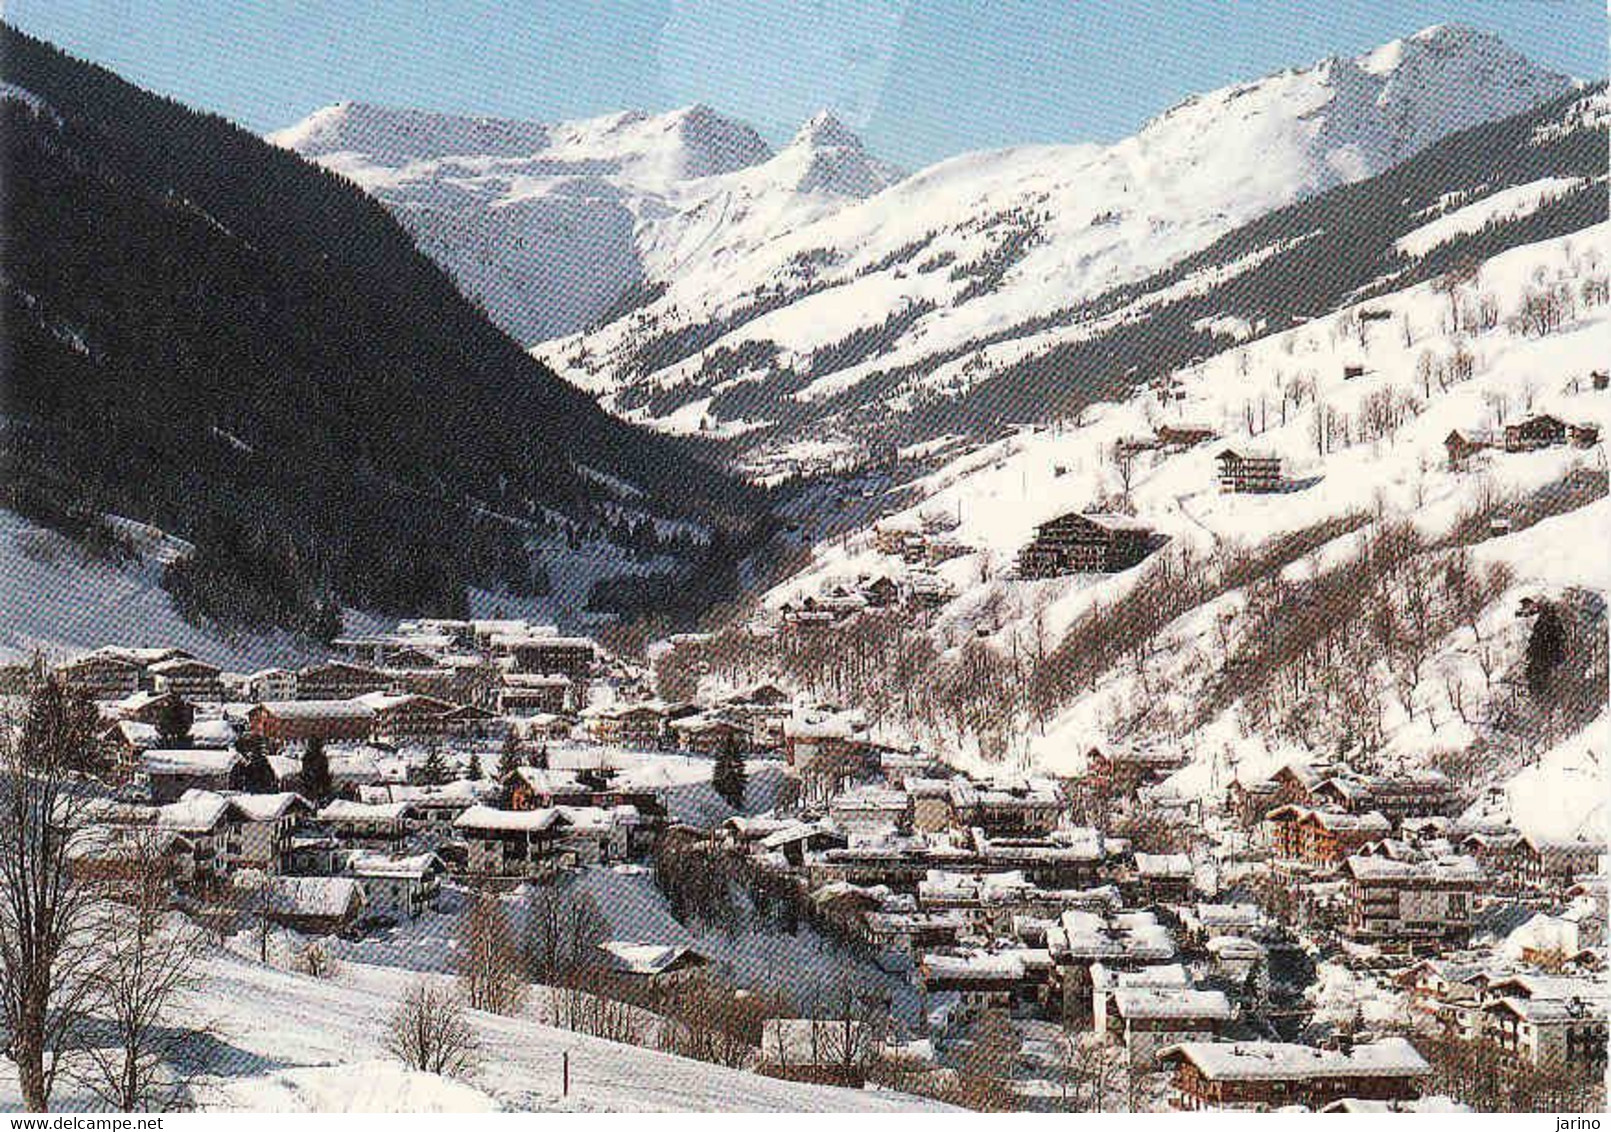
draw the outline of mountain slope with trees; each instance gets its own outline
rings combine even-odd
[[[545,593],[581,549],[609,549],[627,575],[647,571],[675,580],[691,611],[731,585],[731,549],[758,532],[759,500],[683,447],[617,422],[490,325],[379,205],[354,185],[222,120],[149,93],[8,27],[0,27],[5,182],[4,265],[4,506],[119,556],[125,550],[101,515],[131,516],[185,537],[196,550],[168,568],[168,587],[189,614],[236,625],[315,624],[326,600],[388,612],[463,612],[471,589],[519,596]]]

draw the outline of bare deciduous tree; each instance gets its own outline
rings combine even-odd
[[[422,980],[407,991],[392,1015],[384,1041],[386,1050],[414,1069],[445,1076],[462,1076],[474,1069],[480,1045],[479,1038],[465,1012],[462,999],[449,988],[434,982]]]
[[[202,979],[201,965],[210,946],[203,930],[171,906],[173,870],[158,832],[148,829],[131,830],[118,842],[115,873],[105,883],[106,900],[96,907],[101,956],[94,973],[100,988],[97,1017],[111,1041],[86,1043],[73,1059],[71,1077],[110,1109],[121,1112],[170,1110],[188,1103],[190,1085],[206,1066],[210,1026],[196,1022],[191,999]]]
[[[85,763],[94,738],[65,689],[48,680],[31,690],[23,722],[0,719],[0,922],[0,1021],[9,1041],[4,1053],[16,1064],[24,1108],[46,1112],[63,1058],[99,990],[94,974],[101,955],[100,922],[95,914],[96,896],[90,886],[78,882],[71,867],[70,848],[79,831],[78,786],[72,771]]]
[[[496,895],[483,893],[477,897],[463,924],[459,973],[468,1003],[472,1008],[509,1015],[517,1010],[524,999],[526,987],[521,975],[522,963],[506,913]]]
[[[608,923],[590,894],[550,883],[537,887],[528,902],[527,955],[532,978],[537,982],[558,986],[599,965],[598,946],[608,937]]]

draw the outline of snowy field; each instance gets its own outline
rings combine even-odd
[[[944,1106],[901,1094],[819,1087],[782,1081],[543,1026],[526,1016],[471,1015],[482,1044],[480,1067],[461,1082],[404,1070],[383,1048],[389,1014],[415,976],[400,970],[346,963],[332,981],[286,972],[221,955],[208,965],[204,992],[193,1004],[192,1017],[210,1023],[216,1037],[205,1058],[206,1074],[194,1088],[200,1108],[276,1111],[714,1111],[929,1111]],[[0,1110],[16,1110],[20,1102],[13,1065],[0,1059]],[[571,1093],[562,1094],[561,1067],[564,1054],[570,1054]],[[69,1085],[55,1103],[59,1109],[75,1108]]]

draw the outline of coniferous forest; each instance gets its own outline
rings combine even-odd
[[[633,555],[665,554],[689,598],[724,587],[734,553],[758,536],[758,499],[674,440],[648,435],[614,419],[492,327],[385,211],[355,186],[225,121],[141,90],[8,27],[0,29],[0,74],[40,102],[4,101],[4,425],[5,505],[115,556],[119,543],[99,517],[110,512],[153,523],[196,544],[197,552],[168,569],[167,585],[186,612],[228,624],[314,627],[327,600],[388,611],[462,613],[470,585],[519,594],[543,593],[550,583],[539,547],[631,534]],[[638,517],[623,521],[620,480],[643,492],[626,496]],[[670,536],[655,538],[656,520],[680,520]]]

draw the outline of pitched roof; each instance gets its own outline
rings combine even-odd
[[[1171,986],[1122,986],[1113,992],[1114,1008],[1121,1017],[1129,1019],[1196,1019],[1229,1020],[1235,1012],[1223,991]]]
[[[649,944],[616,940],[609,940],[597,945],[608,956],[614,968],[625,973],[648,976],[664,973],[675,968],[702,965],[707,962],[706,957],[687,945]]]
[[[1186,1042],[1158,1051],[1161,1058],[1179,1057],[1190,1062],[1207,1078],[1218,1080],[1289,1080],[1336,1076],[1374,1077],[1379,1076],[1428,1076],[1432,1067],[1406,1039],[1391,1036],[1375,1042],[1358,1044],[1351,1051],[1330,1050],[1294,1043],[1260,1041],[1242,1042]]]
[[[414,809],[409,802],[393,802],[382,804],[368,804],[337,798],[318,811],[317,817],[322,821],[339,822],[398,821],[410,817]]]
[[[148,775],[227,775],[244,760],[234,749],[198,748],[194,749],[149,749],[141,753],[141,764]]]
[[[277,718],[285,720],[357,719],[371,719],[375,709],[360,699],[334,700],[310,700],[270,701],[259,702],[254,709],[261,709]]]
[[[370,878],[421,879],[430,874],[444,870],[444,864],[435,853],[424,853],[405,857],[397,857],[380,854],[362,854],[348,861],[348,871],[355,877]]]
[[[503,810],[484,805],[476,805],[459,815],[454,822],[455,828],[483,830],[541,832],[550,830],[559,822],[567,820],[556,807],[552,807],[523,811]]]

